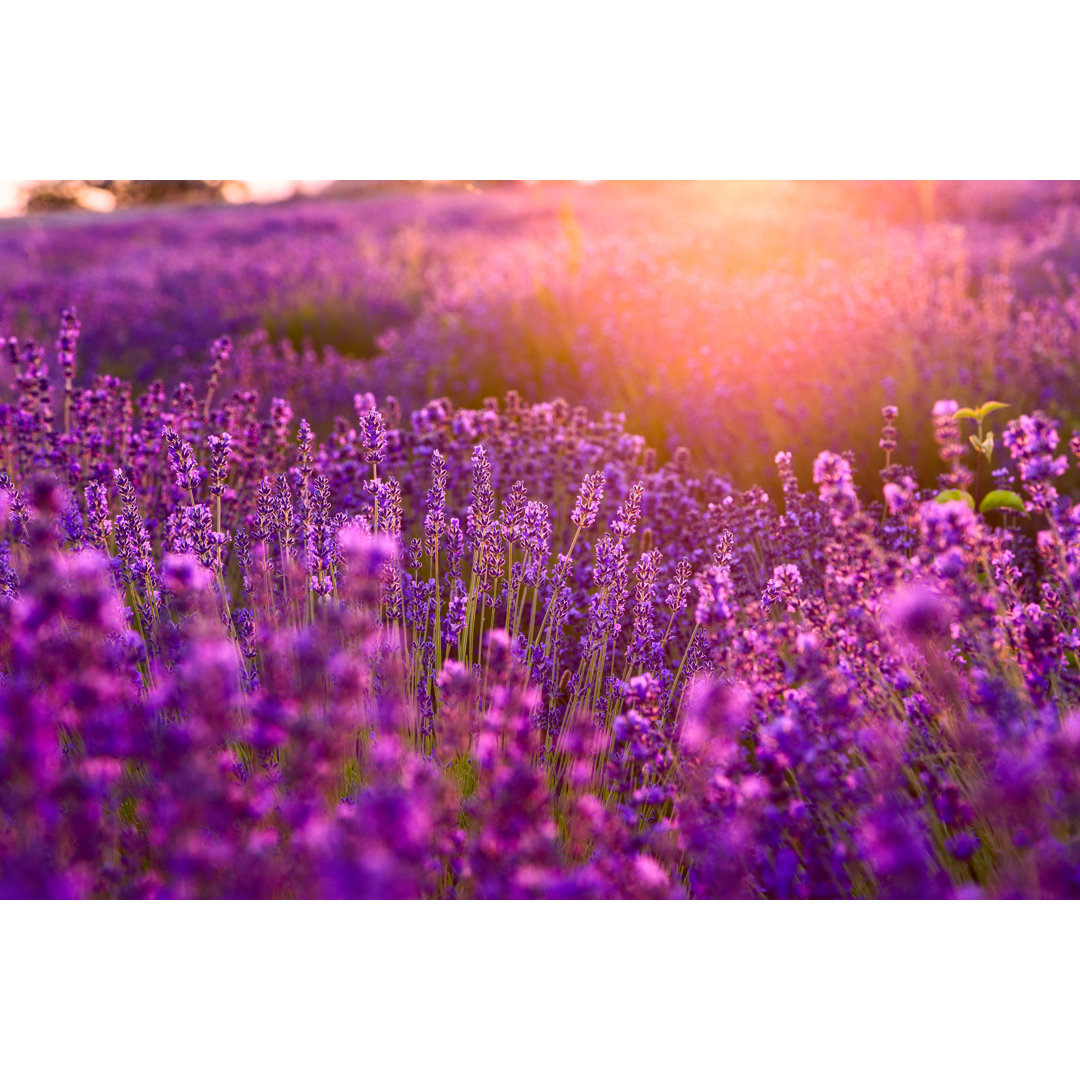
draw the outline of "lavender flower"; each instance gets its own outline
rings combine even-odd
[[[189,444],[180,438],[178,434],[171,428],[167,426],[162,429],[162,435],[168,448],[169,462],[177,485],[191,493],[199,480],[199,469],[193,452]]]
[[[588,474],[583,479],[574,509],[571,514],[571,521],[581,529],[589,529],[595,521],[603,496],[606,480],[602,471],[592,474]]]
[[[1057,502],[1057,491],[1052,482],[1066,472],[1067,464],[1064,455],[1054,456],[1059,440],[1056,424],[1039,411],[1008,423],[1002,436],[1002,441],[1015,461],[1029,497],[1027,503],[1028,509],[1036,511],[1049,511]]]
[[[798,611],[801,606],[801,589],[803,585],[803,576],[795,564],[785,564],[775,568],[761,598],[761,607],[766,610],[777,604],[790,613]]]
[[[207,442],[210,449],[210,467],[209,471],[210,493],[219,498],[226,494],[226,482],[229,472],[231,452],[231,437],[227,432],[220,436],[209,435]]]
[[[361,443],[365,461],[370,464],[376,465],[384,460],[386,445],[386,429],[383,417],[379,410],[373,405],[362,412],[358,405],[357,410],[359,414]]]
[[[637,483],[632,488],[625,502],[618,512],[616,519],[612,525],[612,532],[616,535],[626,539],[634,534],[641,516],[641,502],[644,489],[642,483]]]
[[[76,309],[73,307],[64,309],[61,316],[61,322],[56,347],[59,361],[65,380],[69,383],[73,380],[75,373],[75,352],[81,329],[81,324],[77,317]]]

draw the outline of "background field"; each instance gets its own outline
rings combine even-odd
[[[878,466],[879,407],[899,405],[899,458],[932,479],[937,455],[921,436],[933,400],[998,398],[1024,411],[1040,406],[1071,428],[1080,410],[1074,375],[1080,316],[1080,187],[1072,183],[698,183],[518,185],[395,191],[277,206],[130,210],[107,215],[66,214],[0,222],[0,331],[49,340],[60,308],[75,303],[83,318],[82,358],[88,370],[123,375],[142,387],[153,378],[197,380],[209,367],[208,343],[224,332],[237,337],[243,382],[289,399],[323,433],[358,389],[396,395],[408,411],[444,394],[466,407],[513,388],[534,402],[559,396],[593,410],[625,413],[628,429],[644,435],[665,454],[687,445],[699,466],[715,468],[741,483],[772,484],[772,456],[790,449],[802,480],[820,448],[853,449],[860,477]]]

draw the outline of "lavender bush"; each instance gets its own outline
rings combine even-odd
[[[352,389],[322,435],[289,401],[245,384],[244,348],[218,338],[200,379],[139,389],[112,374],[79,375],[81,312],[64,310],[53,356],[27,339],[6,342],[11,384],[0,414],[0,895],[7,897],[380,897],[384,898],[1071,897],[1080,893],[1080,508],[1067,493],[1071,465],[1053,417],[938,399],[922,422],[941,473],[922,483],[897,443],[898,406],[881,414],[877,468],[858,485],[851,455],[818,448],[805,490],[787,449],[773,455],[777,496],[698,468],[685,447],[663,456],[610,412],[598,416],[558,398],[533,404],[514,391],[466,409],[440,397],[418,406]]]

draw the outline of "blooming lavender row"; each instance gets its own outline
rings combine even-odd
[[[895,457],[895,407],[885,409],[880,496],[857,485],[849,456],[824,450],[813,460],[814,491],[800,490],[790,452],[775,455],[782,500],[698,470],[686,449],[666,463],[616,416],[594,417],[559,400],[530,405],[516,392],[468,410],[439,398],[406,416],[398,402],[361,391],[321,441],[285,400],[227,386],[235,354],[229,339],[215,341],[209,380],[137,394],[115,377],[78,378],[79,315],[65,310],[55,351],[64,390],[55,389],[45,349],[12,339],[5,347],[15,376],[0,413],[0,895],[8,897],[1071,897],[1080,893],[1080,510],[1057,490],[1069,466],[1054,422],[1038,411],[1005,424],[993,482],[1014,497],[980,514],[971,495],[987,470],[961,438],[957,401],[933,409],[942,476],[926,491]]]
[[[432,198],[399,197],[261,209],[219,208],[186,215],[159,211],[54,229],[14,227],[0,231],[0,332],[44,339],[61,307],[73,301],[85,309],[81,360],[87,371],[130,375],[142,391],[167,362],[175,380],[205,381],[206,342],[226,331],[236,346],[224,387],[283,397],[323,435],[341,407],[335,389],[360,383],[394,394],[410,413],[438,394],[473,407],[514,387],[534,401],[562,397],[593,409],[623,412],[665,457],[681,444],[744,484],[760,483],[777,448],[792,449],[803,482],[816,451],[828,443],[853,450],[862,473],[873,470],[879,434],[867,401],[894,401],[904,412],[892,439],[927,481],[935,460],[920,423],[935,402],[986,387],[1023,410],[1042,409],[1066,424],[1075,423],[1074,373],[1080,353],[1080,281],[1071,273],[1075,227],[1068,208],[1031,238],[1031,223],[1003,227],[990,247],[949,227],[888,231],[820,200],[797,212],[782,202],[769,206],[768,227],[753,206],[616,194],[610,190],[538,191]]]

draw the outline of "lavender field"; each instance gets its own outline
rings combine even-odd
[[[157,209],[0,222],[0,898],[1078,898],[1080,881],[1080,183],[1033,184],[611,184],[402,191],[274,205]]]

